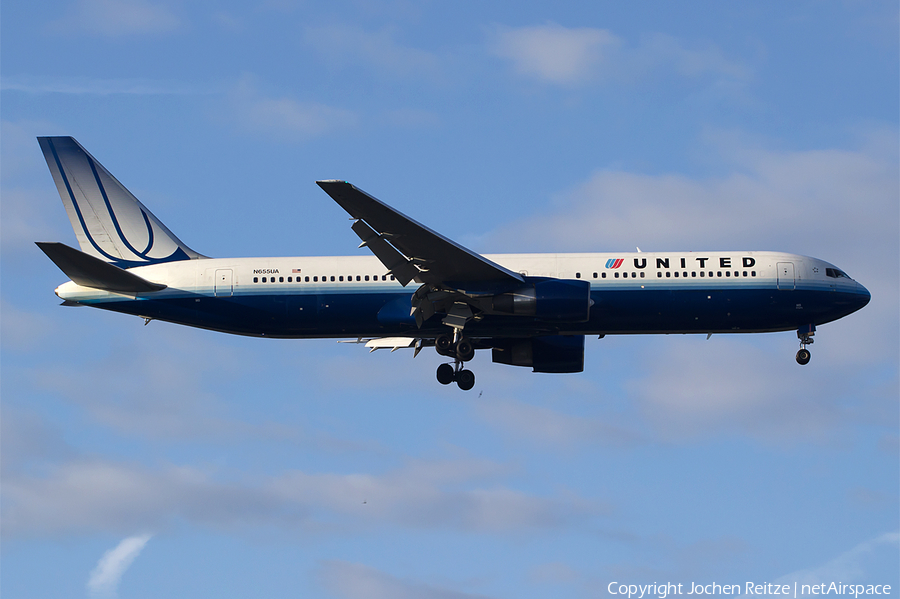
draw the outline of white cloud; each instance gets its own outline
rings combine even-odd
[[[765,149],[729,135],[708,135],[706,150],[717,155],[725,174],[695,177],[672,173],[646,174],[617,169],[598,170],[584,182],[556,196],[549,211],[504,226],[481,245],[505,246],[511,251],[522,251],[521,240],[527,238],[530,251],[612,251],[640,247],[645,251],[698,251],[720,248],[795,251],[837,261],[841,256],[854,258],[858,266],[846,265],[852,276],[871,261],[871,256],[896,251],[898,206],[897,132],[880,129],[862,139],[858,150],[831,149],[786,151]]]
[[[662,34],[644,35],[635,46],[629,46],[625,41],[608,30],[595,28],[567,28],[554,23],[546,25],[516,28],[498,26],[490,35],[489,47],[493,54],[509,61],[517,74],[551,84],[580,85],[602,81],[632,82],[660,74],[673,74],[692,79],[708,75],[721,79],[743,81],[749,77],[749,70],[744,66],[726,58],[716,46],[709,44],[699,48],[690,48],[677,38]]]
[[[892,532],[883,534],[873,539],[863,542],[832,560],[820,566],[791,573],[781,577],[774,582],[778,584],[817,584],[839,582],[846,584],[856,583],[875,584],[884,584],[891,581],[876,579],[872,577],[882,573],[873,572],[876,565],[882,561],[895,573],[898,555],[897,550],[900,546],[900,533]]]
[[[15,91],[32,94],[41,94],[54,93],[76,95],[189,95],[219,93],[223,90],[214,87],[168,81],[138,78],[101,78],[68,76],[56,77],[30,76],[3,76],[0,89],[7,91]]]
[[[367,474],[309,474],[302,472],[289,472],[273,481],[272,490],[284,500],[309,506],[321,512],[323,508],[374,523],[389,522],[415,528],[445,528],[498,533],[561,527],[592,514],[606,512],[608,508],[572,496],[536,497],[498,484],[499,466],[483,460],[464,460],[445,462],[410,461],[406,466],[379,476]],[[476,486],[472,484],[489,473],[493,474],[487,486]]]
[[[324,135],[333,131],[350,129],[357,125],[358,117],[354,112],[316,102],[302,101],[287,97],[266,97],[259,92],[252,76],[244,75],[231,94],[232,106],[236,124],[244,130],[253,133],[290,141],[305,140]]]
[[[91,34],[109,37],[122,37],[134,35],[168,33],[177,30],[182,26],[182,22],[167,6],[142,0],[79,0],[72,14],[51,24],[52,29],[60,32],[81,31]]]
[[[387,29],[376,32],[370,32],[354,26],[346,25],[307,27],[303,33],[304,41],[328,59],[337,63],[362,64],[383,73],[391,73],[399,75],[422,74],[433,74],[439,62],[435,56],[425,51],[401,45],[394,38],[393,32]]]
[[[223,530],[248,526],[270,526],[287,531],[351,528],[356,531],[388,525],[417,529],[450,529],[499,534],[516,533],[581,525],[594,516],[609,513],[609,506],[565,492],[546,497],[530,495],[501,484],[508,468],[485,460],[409,461],[405,466],[382,474],[359,473],[309,473],[295,470],[268,477],[251,477],[235,482],[224,482],[197,468],[170,466],[152,469],[138,465],[93,460],[75,459],[37,473],[29,468],[4,475],[2,532],[14,536],[133,530],[139,528],[158,530],[180,520]]]
[[[596,70],[603,62],[608,51],[622,42],[608,30],[585,28],[567,28],[552,23],[547,25],[521,28],[500,27],[494,32],[492,49],[495,54],[511,61],[517,73],[552,83],[569,84],[593,77]]]
[[[708,44],[700,48],[688,48],[680,39],[664,34],[649,34],[642,37],[635,48],[623,52],[622,63],[618,72],[628,71],[637,76],[643,76],[658,71],[674,72],[689,78],[712,74],[737,80],[743,80],[749,77],[749,70],[744,65],[728,60],[716,46]]]
[[[555,446],[570,447],[576,444],[587,443],[606,445],[629,445],[639,441],[640,435],[614,423],[595,417],[578,416],[567,414],[544,407],[513,401],[493,400],[489,402],[478,402],[475,407],[477,414],[488,423],[510,434],[533,442]]]
[[[654,346],[644,353],[640,362],[641,369],[625,386],[644,418],[654,429],[657,435],[667,440],[691,438],[700,435],[728,435],[737,432],[766,440],[789,441],[801,439],[826,439],[850,413],[841,402],[854,390],[849,383],[818,377],[809,378],[809,372],[798,367],[792,358],[793,342],[788,338],[783,352],[773,351],[747,339],[716,335],[708,341],[701,337],[694,336]]]
[[[154,343],[138,343],[126,330],[116,343],[127,345],[128,351],[112,351],[93,356],[87,361],[76,360],[52,366],[57,376],[46,380],[34,374],[37,388],[52,390],[71,403],[80,407],[96,422],[124,436],[160,439],[226,439],[231,442],[252,438],[298,439],[298,430],[278,423],[254,424],[230,416],[215,386],[203,382],[212,373],[226,368],[234,378],[253,369],[253,357],[237,356],[224,346],[196,331],[150,324],[150,328],[134,332],[143,338],[154,337]],[[93,381],[91,385],[81,385],[78,381]]]
[[[166,466],[153,470],[139,465],[98,460],[76,459],[41,469],[41,474],[30,472],[8,476],[4,479],[2,533],[14,536],[72,534],[104,532],[119,533],[134,529],[158,530],[180,520],[222,528],[232,527],[244,522],[272,521],[284,516],[266,493],[232,484],[215,482],[206,472],[190,467]]]
[[[708,134],[705,141],[719,158],[716,175],[647,174],[618,170],[600,170],[583,183],[558,195],[544,213],[507,225],[478,244],[513,251],[632,251],[636,245],[647,251],[700,251],[720,248],[785,251],[814,256],[837,263],[872,291],[872,303],[857,314],[820,328],[812,365],[799,369],[792,359],[797,343],[791,332],[768,336],[714,336],[711,340],[689,337],[604,341],[637,352],[636,343],[645,345],[633,379],[624,383],[627,395],[657,436],[677,440],[736,432],[769,442],[788,442],[799,439],[833,442],[847,421],[878,423],[895,418],[897,340],[881,332],[897,328],[897,269],[888,267],[898,248],[898,167],[896,130],[877,127],[859,136],[856,149],[772,150],[732,134]],[[527,407],[498,404],[478,407],[481,416],[509,430],[529,431],[538,439],[577,438],[602,424],[590,418],[567,417]],[[826,375],[839,369],[839,378]]]
[[[341,599],[484,599],[484,596],[434,586],[419,582],[398,578],[365,565],[337,560],[330,560],[322,563],[318,575],[319,582],[328,592]]]
[[[129,537],[120,542],[116,547],[108,551],[102,556],[97,565],[90,575],[87,588],[92,597],[102,598],[107,597],[112,598],[116,597],[119,583],[124,573],[139,554],[152,536],[150,533],[142,535]]]

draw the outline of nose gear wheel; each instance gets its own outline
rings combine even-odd
[[[814,343],[813,335],[815,334],[815,325],[809,325],[798,329],[797,334],[800,341],[801,348],[796,355],[796,360],[798,364],[805,365],[809,363],[811,358],[811,353],[806,346]]]

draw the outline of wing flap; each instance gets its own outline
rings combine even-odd
[[[368,247],[389,270],[404,287],[418,275],[419,271],[412,262],[408,260],[382,236],[377,233],[362,220],[358,220],[350,227],[358,235],[362,242],[362,246]]]

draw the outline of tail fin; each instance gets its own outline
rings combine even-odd
[[[72,137],[39,137],[38,140],[71,222],[82,251],[91,256],[123,268],[180,260],[204,258],[182,242]]]

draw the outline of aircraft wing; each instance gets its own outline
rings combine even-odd
[[[438,288],[456,290],[464,293],[493,286],[507,287],[525,282],[522,276],[491,261],[430,229],[387,205],[347,182],[337,180],[317,181],[319,186],[356,220],[352,227],[362,241],[361,245],[369,248],[404,286],[412,280]]]

